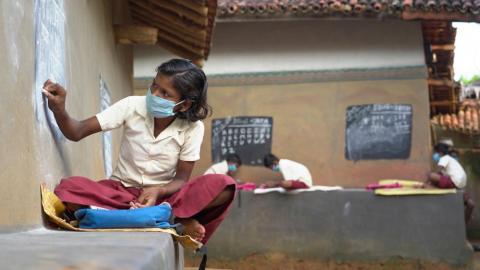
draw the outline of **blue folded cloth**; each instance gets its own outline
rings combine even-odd
[[[171,205],[167,203],[163,203],[157,206],[134,209],[124,210],[110,210],[88,209],[89,208],[80,209],[75,212],[75,216],[79,222],[79,227],[87,229],[116,228],[167,228],[174,227],[169,222],[172,212]]]

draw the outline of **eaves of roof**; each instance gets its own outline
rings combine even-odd
[[[329,18],[396,18],[406,20],[412,20],[416,19],[427,20],[466,21],[480,22],[480,0],[218,0],[218,10],[217,19],[226,21],[231,20],[237,21],[242,20],[281,19]]]

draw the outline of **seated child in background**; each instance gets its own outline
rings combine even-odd
[[[450,146],[444,143],[439,143],[434,146],[433,160],[437,163],[438,171],[429,173],[426,183],[442,189],[453,189],[451,188],[461,189],[465,188],[467,181],[467,177],[465,171],[459,162],[454,158],[449,155],[452,150]],[[472,216],[474,205],[473,200],[469,198],[468,193],[464,191],[465,219],[467,223],[470,220]]]
[[[458,151],[454,149],[454,145],[452,139],[448,138],[443,138],[445,139],[441,139],[437,142],[442,143],[448,146],[448,152],[449,156],[450,156],[458,161],[459,159],[459,155]]]
[[[438,171],[429,173],[427,183],[439,188],[454,188],[463,189],[466,185],[467,178],[465,172],[463,168],[457,160],[453,158],[449,155],[450,151],[448,144],[439,143],[434,146],[433,160],[437,163],[438,167]]]
[[[312,184],[312,178],[310,173],[308,169],[303,165],[297,162],[285,159],[280,159],[272,154],[267,154],[264,158],[264,166],[271,169],[275,172],[280,172],[282,175],[284,180],[280,181],[269,181],[263,186],[269,188],[276,187],[282,187],[286,189],[290,189],[309,188]]]
[[[226,156],[226,160],[223,161],[212,165],[212,166],[205,171],[204,175],[211,174],[221,174],[231,176],[235,173],[242,164],[242,162],[240,158],[237,154],[229,154]]]

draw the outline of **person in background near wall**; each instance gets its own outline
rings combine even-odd
[[[452,140],[453,139],[447,138],[443,138],[438,141],[438,143],[442,143],[447,145],[448,147],[448,152],[450,156],[458,161],[459,159],[459,154],[457,150],[455,149],[454,148],[454,144]]]
[[[76,141],[95,133],[123,127],[123,134],[117,166],[110,178],[98,182],[84,177],[75,176],[63,179],[55,189],[55,194],[63,201],[70,213],[82,208],[94,206],[109,209],[132,209],[153,206],[167,201],[171,206],[176,221],[186,226],[184,232],[205,244],[222,221],[233,201],[235,192],[235,180],[225,175],[208,175],[189,179],[195,163],[200,157],[200,150],[204,133],[204,125],[202,121],[209,115],[211,109],[207,102],[207,79],[203,71],[187,59],[173,59],[156,67],[157,74],[150,85],[146,96],[132,96],[124,98],[98,114],[82,121],[78,121],[70,117],[65,108],[66,90],[60,85],[47,80],[44,85],[43,94],[48,98],[48,106],[54,114],[57,123],[66,138]]]
[[[271,153],[264,156],[264,166],[276,172],[280,172],[282,175],[284,180],[280,181],[271,181],[267,182],[264,186],[269,188],[274,187],[282,187],[286,189],[290,189],[309,188],[312,184],[312,178],[310,173],[308,169],[303,165],[297,162],[286,159],[280,159]]]
[[[237,154],[228,154],[225,160],[221,162],[214,164],[209,168],[205,171],[204,175],[211,174],[221,174],[231,176],[237,171],[242,164],[242,162],[240,158]]]
[[[426,183],[438,188],[445,189],[462,189],[466,188],[467,178],[465,171],[461,165],[457,160],[449,155],[450,151],[452,150],[450,146],[444,143],[437,143],[434,147],[434,152],[432,157],[435,163],[437,163],[438,169],[436,172],[431,172],[428,174]],[[468,193],[464,191],[465,220],[467,224],[471,220],[473,212],[474,204],[473,200],[469,197]]]

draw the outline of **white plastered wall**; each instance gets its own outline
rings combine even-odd
[[[419,22],[364,20],[308,20],[304,21],[224,22],[217,23],[214,32],[212,49],[208,60],[205,64],[204,69],[207,75],[289,71],[306,70],[328,70],[420,66],[424,66],[423,49],[420,42],[422,37],[421,28]],[[134,70],[136,78],[149,77],[154,76],[156,66],[174,56],[170,53],[157,46],[136,46],[135,51]]]

